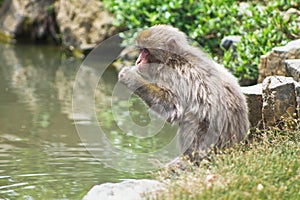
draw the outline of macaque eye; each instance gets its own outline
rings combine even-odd
[[[140,48],[140,53],[146,54],[146,55],[150,54],[149,50],[146,48]]]

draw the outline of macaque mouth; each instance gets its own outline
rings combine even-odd
[[[150,53],[148,49],[144,48],[140,48],[140,53],[138,58],[135,64],[138,66],[141,65],[146,64],[148,61],[147,56],[151,54]]]

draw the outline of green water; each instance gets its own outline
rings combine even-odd
[[[76,130],[72,116],[72,92],[75,76],[82,61],[66,57],[58,47],[24,45],[20,46],[14,46],[0,45],[0,199],[81,199],[93,185],[108,182],[117,182],[129,178],[140,178],[150,176],[145,173],[136,174],[117,170],[106,165],[87,151]],[[115,70],[108,70],[103,81],[107,89],[101,90],[100,99],[112,88],[118,78]]]

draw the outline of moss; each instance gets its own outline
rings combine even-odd
[[[9,35],[2,32],[0,32],[0,42],[5,43],[12,43],[14,40],[12,36],[13,35]]]
[[[30,33],[28,32],[32,31],[33,23],[34,23],[32,19],[28,18],[25,18],[23,24],[23,32],[26,33]]]
[[[79,58],[83,58],[84,56],[83,52],[79,49],[74,49],[73,52],[74,57]]]

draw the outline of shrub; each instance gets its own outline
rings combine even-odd
[[[137,0],[125,1],[127,0],[112,1],[104,0],[105,5],[114,13],[116,20],[114,25],[124,27],[128,29],[138,28],[140,29],[158,24],[169,24],[178,28],[187,34],[191,38],[196,41],[215,59],[223,64],[237,76],[240,80],[247,79],[252,83],[256,82],[258,74],[257,67],[259,63],[259,57],[264,54],[276,45],[282,45],[299,36],[299,26],[291,20],[285,21],[281,12],[293,7],[300,7],[300,2],[297,0],[281,0],[261,1],[257,0],[248,2],[246,9],[242,9],[240,5],[246,5],[238,1],[230,0],[226,1],[220,0],[191,0],[187,1],[183,0],[168,0],[164,1],[154,0]],[[223,52],[219,46],[221,39],[227,35],[242,35],[242,40],[237,47],[237,55],[231,50]]]
[[[0,8],[4,2],[4,0],[0,0]]]

